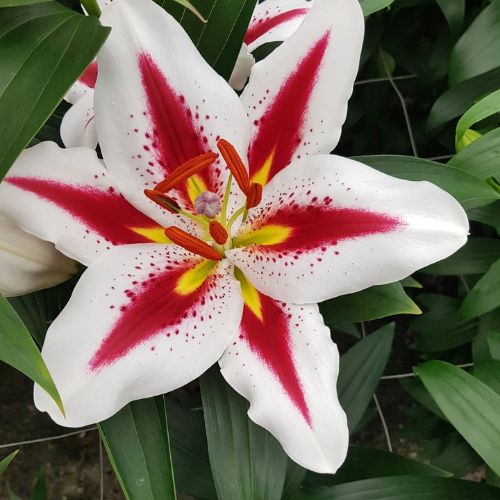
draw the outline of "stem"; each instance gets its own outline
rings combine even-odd
[[[232,226],[239,216],[245,212],[246,210],[246,206],[244,205],[233,214],[229,221],[226,229],[229,235],[231,234],[231,230]]]
[[[101,15],[101,11],[99,6],[96,0],[81,0],[81,4],[89,16],[93,16],[99,18]]]

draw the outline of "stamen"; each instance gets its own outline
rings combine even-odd
[[[219,150],[242,192],[246,195],[250,187],[250,182],[247,170],[233,145],[224,139],[220,139],[217,144]]]
[[[176,201],[159,191],[154,190],[144,189],[144,194],[152,201],[158,205],[162,208],[172,213],[178,213],[180,209],[179,205]]]
[[[211,260],[218,261],[222,259],[222,257],[219,252],[203,241],[176,227],[172,226],[165,229],[166,236],[172,241],[185,249],[191,252]]]
[[[250,187],[249,191],[247,195],[247,199],[246,208],[249,209],[257,206],[260,202],[262,198],[262,194],[263,188],[262,184],[256,183],[252,183]]]
[[[228,233],[224,227],[220,223],[216,221],[211,221],[209,225],[209,230],[210,234],[215,242],[220,245],[224,245],[228,238]]]
[[[209,153],[204,153],[186,162],[178,167],[165,179],[156,186],[155,190],[165,193],[177,186],[208,166],[215,162],[218,157],[218,154],[213,152],[207,152]]]
[[[215,217],[221,210],[221,204],[219,196],[209,191],[206,191],[201,194],[195,199],[195,210],[197,214],[204,215],[210,218]]]

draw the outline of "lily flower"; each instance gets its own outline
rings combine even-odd
[[[35,385],[35,405],[63,426],[82,426],[108,418],[128,402],[174,390],[195,379],[217,361],[228,384],[250,401],[249,418],[273,433],[293,460],[313,471],[334,473],[344,460],[348,444],[347,420],[337,398],[338,352],[316,302],[404,278],[420,268],[450,255],[466,242],[468,219],[455,199],[429,182],[411,182],[393,178],[352,160],[328,154],[337,143],[357,70],[363,35],[363,16],[357,0],[317,0],[298,30],[268,57],[256,64],[241,98],[203,59],[179,24],[156,4],[147,0],[117,0],[103,13],[102,22],[113,29],[98,57],[99,71],[95,93],[96,122],[104,163],[88,148],[62,150],[50,143],[41,143],[20,156],[0,190],[0,207],[30,232],[55,243],[62,252],[89,266],[79,281],[68,304],[49,329],[42,353],[61,395],[66,417],[42,389]]]
[[[38,290],[54,286],[67,280],[77,271],[76,263],[56,250],[52,243],[40,239],[25,232],[6,216],[0,213],[0,293],[7,297],[20,296]]]
[[[304,0],[267,0],[257,5],[253,14],[232,74],[229,81],[230,85],[236,90],[242,90],[247,81],[255,61],[252,52],[266,43],[284,41],[297,29],[312,6],[313,2]],[[95,149],[98,142],[95,128],[94,97],[94,91],[98,73],[97,62],[93,61],[67,93],[64,99],[73,106],[65,113],[62,121],[60,131],[62,141],[67,148],[85,146]],[[97,0],[100,7],[103,11],[111,4],[111,0]]]

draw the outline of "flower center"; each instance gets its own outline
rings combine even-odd
[[[194,213],[181,208],[180,204],[174,197],[167,193],[190,181],[193,177],[214,163],[218,157],[218,153],[208,152],[200,155],[179,166],[152,190],[144,190],[145,195],[152,201],[167,211],[181,215],[195,221],[204,228],[205,238],[201,239],[190,234],[179,228],[172,226],[165,229],[165,233],[170,240],[189,251],[208,259],[216,261],[223,259],[225,250],[232,248],[231,230],[233,225],[239,218],[246,219],[249,210],[255,207],[260,203],[262,196],[262,184],[250,182],[247,169],[233,145],[221,138],[217,146],[230,172],[222,201],[219,195],[210,191],[204,191],[194,200]],[[246,202],[229,217],[227,212],[233,178],[246,198]]]

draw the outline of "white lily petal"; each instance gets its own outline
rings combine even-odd
[[[88,147],[92,149],[96,148],[98,141],[95,126],[95,122],[93,102],[93,92],[84,95],[78,100],[74,104],[65,114],[62,120],[60,131],[62,141],[67,148],[80,147]]]
[[[35,386],[35,404],[39,410],[48,412],[59,425],[78,427],[105,420],[131,401],[164,393],[175,389],[196,378],[217,361],[237,332],[242,312],[242,301],[239,284],[232,275],[232,268],[227,261],[216,264],[199,258],[175,245],[139,244],[116,247],[96,260],[87,270],[79,281],[67,306],[49,328],[42,351],[42,355],[60,393],[66,412],[65,418],[51,398],[39,386]]]
[[[56,250],[53,244],[26,233],[8,218],[0,213],[0,293],[8,297],[23,295],[38,290],[54,286],[70,278],[77,270],[76,263]]]

